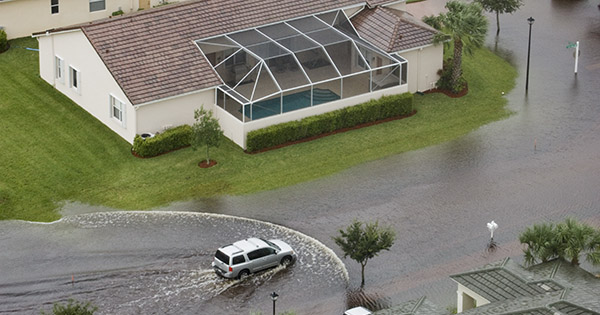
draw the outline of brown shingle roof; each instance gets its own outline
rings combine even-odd
[[[193,41],[207,37],[324,11],[366,3],[359,0],[299,0],[196,0],[136,13],[118,18],[101,20],[80,26],[83,31],[131,102],[135,105],[195,91],[221,84],[220,80]]]
[[[361,37],[387,52],[396,52],[405,50],[416,47],[432,44],[433,37],[438,31],[417,20],[406,12],[384,7],[377,7],[372,9],[365,9],[352,18],[352,22]]]

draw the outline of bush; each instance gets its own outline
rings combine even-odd
[[[364,103],[315,116],[308,117],[298,121],[293,121],[267,127],[249,132],[247,136],[247,152],[252,152],[286,143],[320,135],[326,133],[341,129],[353,127],[357,125],[409,114],[413,112],[413,95],[408,93],[398,95],[384,96],[379,99],[369,101]]]
[[[93,305],[89,302],[85,302],[85,303],[77,301],[73,299],[69,299],[66,305],[58,304],[60,303],[55,303],[51,314],[55,315],[93,315],[99,308]],[[41,315],[51,315],[43,311],[41,311]]]
[[[111,16],[117,16],[122,15],[124,14],[123,10],[119,9],[121,10],[119,10],[112,12]]]
[[[184,125],[169,129],[162,133],[158,134],[154,137],[144,140],[140,135],[136,135],[133,146],[133,151],[138,155],[142,157],[151,157],[190,145],[190,141],[192,133],[192,128],[188,125]]]
[[[8,48],[7,34],[6,33],[3,29],[0,29],[0,53],[1,53],[7,50]]]

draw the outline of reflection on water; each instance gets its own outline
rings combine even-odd
[[[0,253],[0,259],[4,262],[0,276],[0,313],[31,314],[56,302],[73,298],[84,301],[91,301],[100,308],[99,314],[193,314],[204,313],[223,314],[245,312],[252,307],[259,310],[265,306],[270,292],[277,291],[282,297],[283,307],[300,309],[304,307],[302,300],[290,299],[286,301],[283,297],[302,296],[304,300],[338,296],[336,304],[328,305],[328,309],[339,310],[344,309],[343,296],[348,277],[344,266],[334,253],[319,242],[307,236],[278,225],[220,215],[168,212],[110,212],[68,216],[52,224],[42,225],[16,221],[0,223],[3,233],[0,243],[5,250]],[[258,273],[242,281],[219,278],[210,267],[214,252],[218,247],[249,236],[281,239],[289,243],[298,254],[298,260],[290,267],[279,267]]]

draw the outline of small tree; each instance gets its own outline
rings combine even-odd
[[[341,248],[344,253],[344,258],[349,257],[361,264],[361,287],[364,287],[365,281],[365,270],[368,260],[378,255],[381,250],[388,250],[393,245],[395,237],[395,232],[389,227],[379,227],[378,222],[372,223],[366,223],[364,228],[362,223],[356,220],[344,230],[339,230],[340,236],[333,238],[336,244]]]
[[[519,9],[523,4],[522,0],[475,0],[480,3],[485,10],[496,14],[497,28],[497,36],[500,32],[499,14],[506,13],[512,13]]]
[[[209,149],[211,147],[219,147],[223,132],[217,119],[213,117],[211,110],[206,111],[202,106],[200,109],[195,110],[194,115],[195,122],[192,127],[192,135],[191,144],[193,149],[196,150],[201,147],[206,146],[206,163],[210,164]]]
[[[69,299],[66,305],[55,303],[53,307],[52,313],[48,313],[41,311],[41,315],[51,315],[49,314],[58,315],[93,315],[99,308],[95,306],[89,302],[85,302],[85,303],[77,301],[73,299]]]

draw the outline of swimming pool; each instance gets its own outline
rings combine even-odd
[[[277,98],[261,101],[253,104],[252,109],[252,115],[250,115],[250,105],[245,105],[245,112],[247,117],[251,117],[254,120],[274,115],[280,114],[281,110],[281,98]],[[283,113],[288,112],[311,106],[311,90],[308,90],[283,96]],[[313,106],[340,99],[340,96],[328,89],[323,89],[315,88],[313,91]]]

